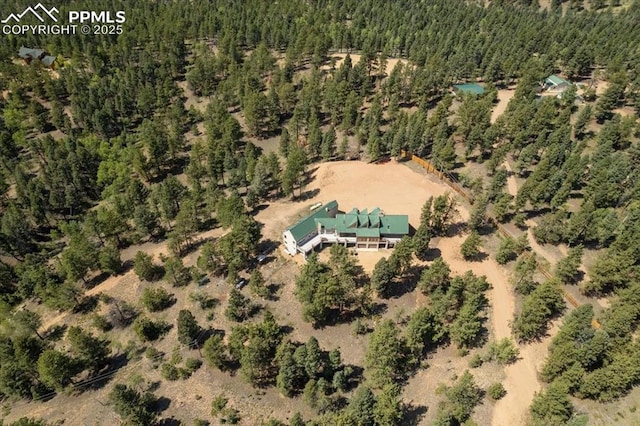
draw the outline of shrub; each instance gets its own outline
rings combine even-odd
[[[178,380],[180,377],[180,373],[178,368],[172,364],[168,363],[163,363],[161,369],[161,373],[162,377],[168,380],[173,381]]]
[[[107,332],[113,328],[113,325],[109,322],[105,316],[94,314],[92,318],[92,322],[94,327],[103,332]]]
[[[212,402],[212,406],[211,415],[215,417],[216,416],[220,414],[225,408],[228,402],[228,398],[226,398],[224,394],[219,394],[214,398]]]
[[[478,354],[477,353],[473,355],[469,361],[469,367],[472,368],[477,368],[483,365],[483,361],[482,357]]]
[[[202,361],[198,359],[194,358],[188,358],[185,362],[185,366],[187,370],[191,373],[195,372],[196,371],[201,367],[202,363]]]
[[[151,312],[161,311],[170,307],[174,300],[173,295],[169,293],[163,288],[152,288],[147,287],[143,291],[141,298],[141,302],[143,306]]]
[[[359,318],[357,318],[354,323],[353,326],[353,331],[354,335],[363,335],[367,334],[370,330],[366,323],[364,322]]]
[[[226,408],[223,412],[223,418],[221,419],[223,423],[236,424],[241,420],[241,417],[238,410],[231,408]]]
[[[490,385],[487,390],[487,393],[491,399],[495,400],[499,400],[500,399],[506,395],[506,391],[501,383],[497,382]]]
[[[203,292],[194,292],[189,295],[190,300],[200,303],[200,308],[204,310],[211,309],[215,308],[219,303],[219,300],[210,296]]]
[[[145,355],[150,362],[152,363],[153,367],[153,368],[157,368],[159,364],[164,358],[164,353],[163,353],[152,346],[149,346],[145,351]]]
[[[134,330],[139,338],[143,341],[152,341],[156,340],[161,337],[169,331],[171,327],[169,324],[164,321],[159,321],[155,322],[148,318],[144,317],[140,317],[134,322],[133,326]]]
[[[515,362],[519,354],[519,350],[513,343],[510,338],[504,338],[497,342],[492,342],[489,344],[487,356],[487,361],[494,360],[500,364],[504,365],[509,364]]]

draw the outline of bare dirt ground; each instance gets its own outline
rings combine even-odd
[[[541,388],[537,376],[537,372],[546,356],[549,339],[544,339],[539,343],[531,345],[518,345],[520,352],[520,357],[516,362],[505,369],[503,384],[507,392],[506,396],[495,403],[491,422],[492,426],[505,426],[522,424],[528,412],[528,408],[534,395]],[[509,324],[515,314],[515,296],[508,281],[508,271],[500,265],[490,256],[479,262],[465,262],[460,255],[460,246],[466,236],[458,236],[451,238],[447,238],[444,244],[436,246],[441,250],[442,257],[450,264],[453,273],[462,273],[467,270],[471,270],[477,275],[484,275],[492,286],[489,296],[491,307],[491,324],[493,338],[497,340],[507,337],[511,337],[511,330]]]
[[[624,107],[617,108],[613,110],[614,113],[618,113],[619,114],[623,117],[634,117],[636,116],[636,112],[634,108],[630,106],[622,106]]]
[[[381,164],[371,164],[354,161],[340,161],[314,165],[311,171],[312,180],[303,190],[309,196],[302,201],[283,201],[270,204],[256,215],[256,219],[264,224],[263,233],[265,237],[280,241],[283,229],[295,222],[295,219],[308,214],[310,206],[318,202],[338,201],[340,210],[347,211],[354,207],[361,209],[379,207],[387,214],[408,214],[410,226],[418,227],[421,207],[429,196],[437,196],[446,193],[449,188],[432,177],[415,173],[410,169],[394,161]]]
[[[185,103],[185,107],[188,111],[192,106],[200,112],[205,112],[206,108],[210,102],[210,98],[196,96],[196,94],[190,89],[187,81],[180,81],[176,84],[183,90],[186,97]]]
[[[498,103],[495,107],[492,112],[490,122],[494,123],[497,119],[500,116],[504,113],[509,102],[513,96],[515,92],[515,88],[510,88],[508,89],[504,89],[498,90]]]

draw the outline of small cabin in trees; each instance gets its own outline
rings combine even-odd
[[[44,50],[40,49],[26,48],[28,47],[21,46],[18,53],[19,57],[24,60],[26,64],[30,64],[34,60],[39,60],[42,64],[48,68],[53,69],[55,68],[56,61],[56,57],[47,54]]]
[[[555,74],[553,74],[546,78],[544,82],[544,87],[547,91],[556,92],[562,92],[571,86],[571,82]]]
[[[370,212],[354,208],[346,213],[339,213],[337,201],[332,201],[284,231],[283,236],[286,251],[291,255],[301,253],[305,257],[318,246],[322,247],[325,244],[342,244],[346,247],[352,247],[358,250],[375,250],[394,247],[402,237],[409,234],[408,215],[387,215],[379,208],[375,208]]]

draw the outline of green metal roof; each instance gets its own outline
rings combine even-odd
[[[454,85],[454,89],[457,91],[467,94],[472,94],[479,95],[483,94],[485,90],[481,85],[474,83],[469,83],[465,84],[462,84]]]
[[[382,234],[407,235],[409,232],[408,215],[386,215],[381,217],[381,225],[380,229]]]
[[[40,58],[44,53],[44,50],[40,49],[26,48],[28,47],[21,46],[19,50],[19,55],[20,57],[25,59],[29,58],[36,59]]]
[[[545,81],[549,84],[557,86],[557,85],[566,84],[571,84],[570,82],[554,74],[548,77]]]
[[[356,229],[356,237],[374,237],[379,238],[380,236],[380,229],[378,228],[360,228]]]
[[[56,57],[54,56],[45,56],[41,61],[45,66],[49,66],[49,67],[56,61]]]
[[[318,209],[310,215],[302,219],[293,225],[286,229],[290,231],[296,241],[299,241],[307,235],[315,230],[317,225],[315,219],[329,218],[328,211],[331,210],[337,209],[338,205],[337,201],[333,200]]]
[[[381,235],[405,235],[409,233],[408,215],[382,215],[380,208],[375,208],[370,214],[362,213],[368,210],[359,211],[355,209],[348,213],[344,214],[337,214],[335,218],[326,218],[320,217],[314,218],[314,223],[319,223],[326,229],[333,229],[342,234],[355,232],[356,236],[369,237],[378,237]]]

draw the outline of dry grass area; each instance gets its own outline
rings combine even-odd
[[[189,86],[188,82],[186,80],[177,82],[178,87],[182,89],[186,98],[184,105],[188,111],[192,106],[201,113],[205,111],[207,107],[210,102],[210,98],[197,96]]]

